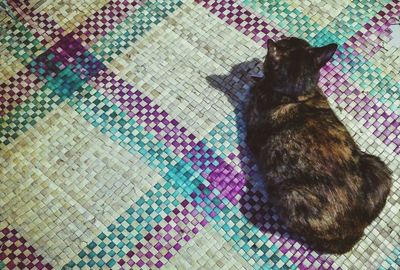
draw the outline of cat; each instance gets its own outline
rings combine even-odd
[[[328,253],[341,254],[350,251],[363,235],[364,230],[378,215],[385,205],[392,183],[390,170],[379,158],[362,152],[330,107],[327,99],[317,85],[320,77],[320,69],[331,59],[337,48],[336,43],[321,47],[313,47],[306,41],[298,38],[290,37],[275,42],[271,40],[267,43],[267,53],[263,66],[264,77],[257,82],[253,88],[246,110],[247,134],[247,142],[264,176],[268,193],[281,219],[289,230],[302,237],[317,250]]]

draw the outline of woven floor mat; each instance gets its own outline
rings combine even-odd
[[[2,0],[0,14],[0,269],[335,269],[400,269],[400,74],[400,49],[394,46],[392,27],[400,21],[400,0],[382,1],[316,1],[274,1],[252,0],[235,1],[143,0]],[[332,61],[323,69],[320,83],[333,108],[363,150],[381,157],[394,172],[392,192],[382,213],[367,229],[364,237],[351,252],[340,256],[317,253],[288,234],[278,220],[244,140],[245,131],[242,114],[252,80],[248,73],[257,71],[265,54],[266,40],[296,35],[317,46],[336,41],[340,46]]]

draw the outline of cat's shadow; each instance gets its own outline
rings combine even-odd
[[[250,95],[251,87],[257,81],[250,74],[258,73],[262,65],[261,61],[257,59],[241,63],[233,66],[228,75],[211,75],[206,78],[209,84],[214,88],[224,93],[231,104],[234,108],[236,127],[238,134],[239,154],[239,164],[241,170],[245,175],[245,185],[239,201],[240,212],[248,219],[248,221],[256,226],[274,242],[278,245],[288,242],[292,245],[296,242],[307,246],[302,239],[289,233],[278,217],[273,207],[268,199],[268,193],[265,186],[263,178],[258,170],[252,155],[245,142],[246,126],[244,119],[245,106]],[[256,249],[256,245],[251,245],[252,248]]]

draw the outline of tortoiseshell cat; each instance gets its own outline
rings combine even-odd
[[[363,234],[364,228],[376,218],[384,206],[391,187],[391,171],[379,158],[362,152],[355,143],[343,124],[338,120],[318,86],[319,70],[330,60],[337,48],[336,43],[321,47],[311,47],[306,41],[296,38],[287,38],[277,42],[269,41],[267,55],[263,67],[265,76],[253,87],[247,110],[247,141],[258,162],[265,177],[269,195],[278,212],[288,229],[305,238],[307,242],[320,251],[332,253],[344,253],[350,250]]]

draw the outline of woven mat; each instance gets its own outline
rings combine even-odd
[[[259,1],[101,0],[8,0],[9,12],[0,11],[0,265],[1,269],[211,269],[400,269],[400,119],[400,49],[391,46],[391,25],[398,23],[400,12],[400,0],[382,1],[318,1]],[[335,42],[341,45],[330,64],[324,68],[320,83],[334,109],[364,151],[381,157],[395,173],[392,192],[382,213],[367,229],[364,237],[350,253],[339,256],[316,253],[287,233],[278,220],[244,140],[243,109],[252,80],[248,74],[257,70],[266,50],[266,40],[295,35],[308,40],[315,46]]]

